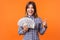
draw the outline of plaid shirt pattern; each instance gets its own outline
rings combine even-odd
[[[24,35],[24,36],[23,40],[39,40],[39,38],[38,33],[43,34],[44,34],[44,33],[46,30],[45,26],[43,29],[42,25],[42,21],[41,18],[35,18],[32,16],[26,16],[34,20],[35,24],[35,28],[34,29],[30,29],[26,32],[23,32],[23,30],[22,26],[19,26],[18,29],[18,34],[20,35]]]

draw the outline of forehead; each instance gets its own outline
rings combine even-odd
[[[33,5],[31,4],[29,4],[28,7],[33,7]]]

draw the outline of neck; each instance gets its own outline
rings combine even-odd
[[[30,17],[34,17],[35,16],[29,15],[26,16]]]

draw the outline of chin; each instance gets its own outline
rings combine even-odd
[[[34,15],[30,13],[29,15],[31,16]]]

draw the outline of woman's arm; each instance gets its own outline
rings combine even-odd
[[[41,35],[43,35],[45,32],[47,28],[47,25],[43,26],[42,20],[39,18],[39,24],[38,25],[39,29],[38,29]]]
[[[18,34],[25,34],[25,32],[22,27],[23,26],[19,26],[18,29]]]
[[[42,24],[39,24],[39,31],[42,36],[45,32],[47,28],[43,27]]]

